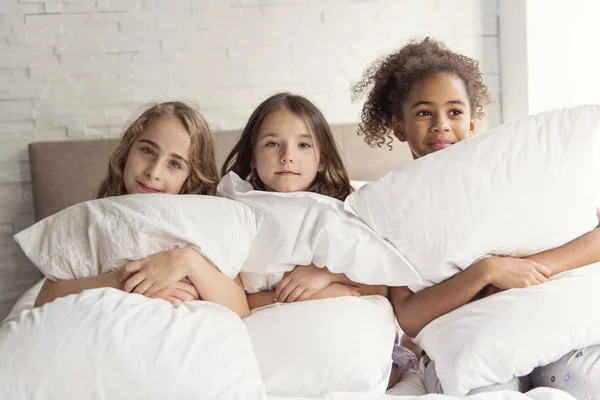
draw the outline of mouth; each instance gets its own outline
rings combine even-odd
[[[160,191],[150,186],[144,184],[138,181],[137,182],[139,187],[143,192],[150,193],[160,193]]]
[[[428,146],[437,149],[441,149],[446,148],[454,144],[455,143],[449,140],[434,140],[436,141],[431,141],[427,143]]]
[[[285,170],[283,171],[276,172],[276,175],[283,176],[296,176],[300,174],[290,171]]]

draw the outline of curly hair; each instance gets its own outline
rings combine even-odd
[[[407,100],[410,91],[414,84],[435,74],[443,72],[452,73],[463,81],[469,100],[472,115],[480,119],[484,116],[483,106],[490,102],[487,88],[483,81],[478,62],[468,57],[451,51],[442,43],[428,37],[420,42],[413,40],[397,51],[374,62],[365,72],[361,81],[354,85],[352,99],[356,101],[368,93],[367,99],[363,107],[358,131],[358,135],[365,135],[365,141],[368,145],[381,147],[385,143],[391,150],[392,136],[392,117],[402,119],[402,106]]]
[[[255,190],[266,190],[265,186],[255,170],[251,166],[260,127],[269,114],[280,109],[285,109],[296,115],[304,121],[310,132],[315,138],[321,149],[321,158],[320,162],[323,166],[323,171],[319,172],[312,183],[305,191],[326,195],[343,201],[353,191],[350,180],[329,125],[321,112],[314,104],[304,97],[287,93],[278,93],[263,101],[251,115],[237,142],[225,161],[222,168],[222,176],[232,171],[242,178],[250,182]]]
[[[190,151],[190,172],[180,191],[180,194],[195,194],[214,195],[219,179],[215,156],[215,149],[213,136],[205,119],[195,108],[182,102],[175,101],[171,102],[154,103],[147,106],[135,120],[130,124],[123,134],[119,143],[110,158],[107,175],[96,191],[95,199],[127,194],[123,176],[128,154],[134,142],[155,119],[163,117],[173,117],[178,119],[184,126],[190,135],[191,140]]]

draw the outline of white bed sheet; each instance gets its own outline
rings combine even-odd
[[[422,368],[418,371],[410,371],[405,374],[400,382],[383,396],[369,396],[364,393],[332,393],[325,397],[318,398],[322,400],[393,400],[397,399],[408,400],[453,400],[458,398],[450,396],[431,394],[427,395],[424,387],[422,378],[423,372]],[[574,397],[562,391],[548,388],[536,388],[525,394],[515,392],[507,391],[488,393],[482,393],[477,395],[469,396],[468,400],[576,400]],[[45,277],[24,293],[14,305],[9,315],[0,325],[4,324],[13,318],[19,315],[22,311],[33,308],[35,300],[46,278]],[[307,400],[316,398],[296,397],[284,397],[269,395],[267,400]]]

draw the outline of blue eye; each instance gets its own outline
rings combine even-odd
[[[170,161],[169,165],[174,168],[177,169],[181,169],[182,167],[180,163],[176,161],[172,160],[174,161]]]
[[[154,155],[155,153],[153,149],[148,147],[144,147],[140,149],[143,154],[150,155]]]

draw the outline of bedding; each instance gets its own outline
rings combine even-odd
[[[244,324],[233,312],[216,304],[199,301],[183,303],[175,307],[165,301],[127,293],[111,288],[87,290],[79,294],[60,298],[39,308],[22,311],[19,315],[3,322],[0,329],[0,399],[74,399],[97,398],[109,399],[126,398],[167,399],[200,398],[205,399],[264,399],[266,395],[249,336]]]
[[[598,315],[594,310],[600,303],[600,262],[553,276],[550,281],[541,285],[505,291],[463,306],[431,322],[417,335],[416,340],[436,363],[436,371],[445,393],[450,395],[461,396],[473,389],[497,383],[507,382],[515,376],[527,376],[535,367],[549,364],[571,351],[600,343],[600,319],[591,315]]]
[[[221,181],[217,190],[219,195],[246,204],[262,216],[263,222],[252,244],[250,253],[242,268],[241,278],[248,293],[273,289],[273,285],[280,280],[284,273],[291,270],[297,265],[308,265],[312,263],[319,267],[327,267],[332,273],[343,273],[354,282],[375,285],[381,284],[402,286],[412,284],[419,284],[421,280],[411,264],[392,246],[380,238],[358,218],[344,211],[342,202],[327,196],[306,192],[282,193],[259,191],[253,190],[249,183],[241,179],[231,171]]]
[[[488,254],[522,257],[560,246],[594,229],[599,224],[597,211],[600,201],[600,105],[589,105],[541,113],[478,135],[396,169],[362,187],[346,199],[345,207],[364,221],[377,233],[392,243],[408,260],[421,276],[423,283],[408,285],[414,292],[442,282]]]
[[[128,261],[141,259],[155,253],[179,247],[195,246],[227,276],[232,279],[236,276],[250,251],[250,245],[258,230],[260,220],[250,208],[238,202],[212,196],[188,195],[144,194],[112,197],[84,202],[70,207],[50,216],[19,233],[14,237],[27,257],[34,263],[45,276],[54,280],[80,278],[95,276],[122,268]]]
[[[387,386],[392,364],[391,355],[396,334],[395,319],[390,302],[382,296],[366,296],[362,297],[344,297],[294,303],[280,303],[254,310],[252,315],[243,320],[250,335],[259,367],[268,393],[285,396],[318,396],[333,392],[352,392],[367,396],[383,395]]]

